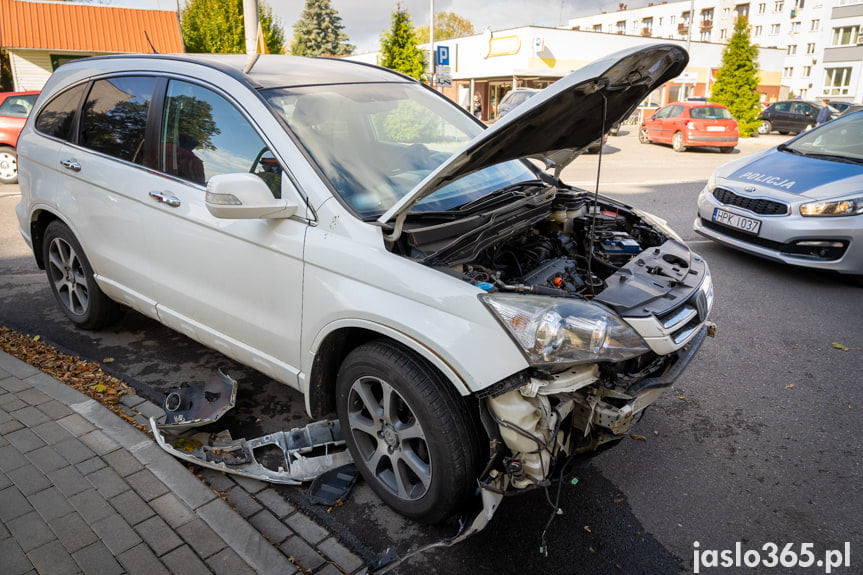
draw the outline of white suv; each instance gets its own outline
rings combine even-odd
[[[488,129],[443,96],[398,73],[349,61],[264,55],[246,72],[246,56],[160,55],[106,57],[81,60],[60,67],[46,84],[21,135],[18,147],[22,200],[16,209],[20,226],[67,317],[84,329],[96,329],[116,319],[122,306],[129,307],[301,391],[311,417],[337,412],[348,447],[362,474],[384,501],[407,516],[431,523],[448,517],[482,489],[495,493],[547,484],[553,469],[570,455],[621,438],[636,418],[683,369],[704,338],[713,294],[707,265],[658,219],[612,200],[563,184],[559,170],[658,86],[683,71],[689,58],[678,46],[660,45],[613,54],[555,83]]]

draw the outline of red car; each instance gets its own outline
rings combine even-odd
[[[17,158],[15,150],[19,134],[39,93],[38,91],[29,91],[27,92],[10,92],[0,93],[0,183],[9,184],[17,183]]]
[[[683,152],[689,147],[718,147],[722,153],[731,153],[738,142],[738,126],[728,110],[722,105],[701,101],[672,102],[643,120],[639,130],[639,139],[641,143],[649,143],[653,142],[671,144],[676,152]]]

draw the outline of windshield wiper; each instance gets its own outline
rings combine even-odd
[[[808,155],[796,149],[788,147],[786,144],[780,144],[777,148],[778,151],[791,153],[795,155],[805,156]]]
[[[856,165],[863,165],[863,159],[827,153],[802,153],[803,156],[831,161]]]

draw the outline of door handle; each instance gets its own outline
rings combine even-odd
[[[149,195],[154,199],[169,206],[174,208],[179,207],[181,203],[180,199],[175,196],[173,196],[158,192],[150,192]]]
[[[60,162],[62,166],[66,168],[75,172],[80,172],[81,168],[80,164],[76,161],[72,160],[61,160]]]

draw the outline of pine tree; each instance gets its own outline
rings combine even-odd
[[[758,54],[758,46],[751,43],[748,23],[745,18],[738,17],[733,35],[723,52],[722,63],[713,86],[710,101],[725,106],[738,123],[740,137],[749,137],[755,132],[759,124],[758,115],[759,94],[756,92],[759,82],[757,58]]]
[[[181,30],[186,51],[192,53],[245,53],[245,39],[243,13],[243,0],[191,0],[181,12]],[[268,52],[278,54],[284,51],[284,32],[279,21],[273,14],[271,7],[262,0],[258,0],[259,17]]]
[[[408,11],[399,4],[392,14],[392,25],[390,30],[381,35],[381,66],[401,72],[419,80],[425,80],[425,68],[423,52],[418,48],[413,25]]]
[[[329,0],[307,0],[300,18],[294,25],[294,38],[291,45],[291,54],[301,56],[343,56],[350,55],[356,47],[347,43],[348,35],[343,31],[344,26],[338,13],[331,5]]]

